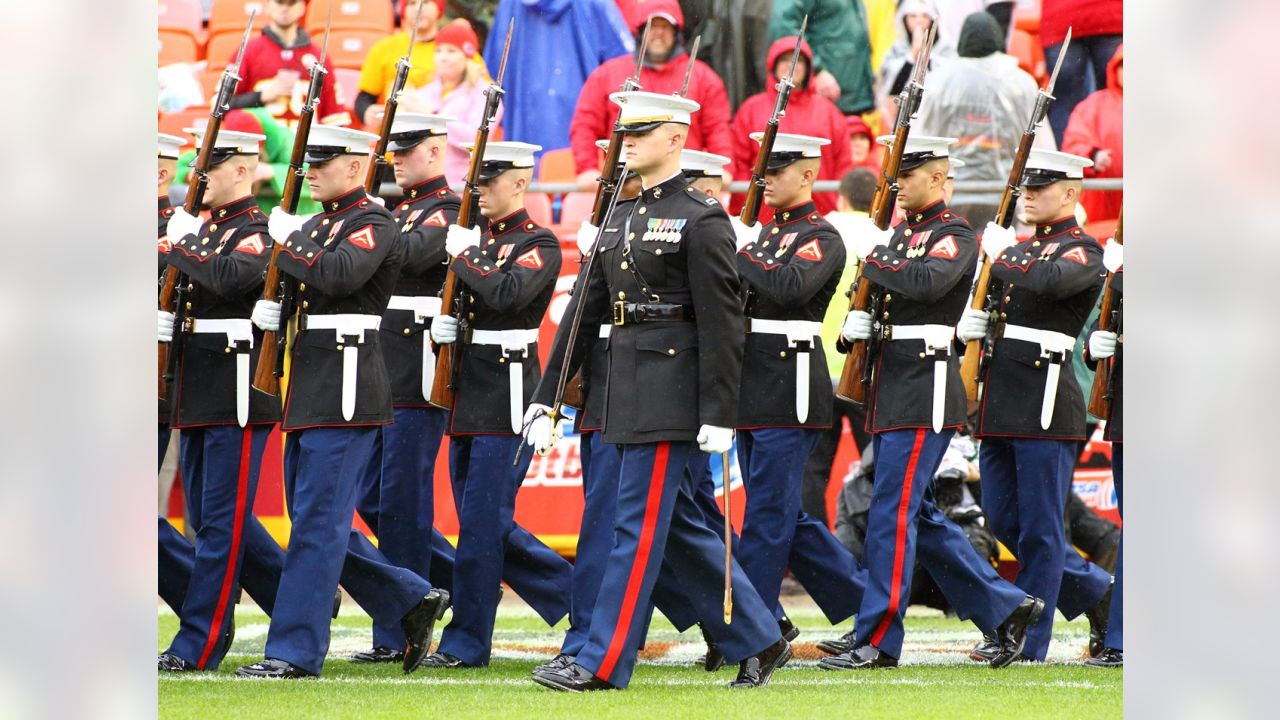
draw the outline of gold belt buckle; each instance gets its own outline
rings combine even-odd
[[[625,325],[625,302],[620,300],[613,303],[613,325],[617,326],[621,326]]]

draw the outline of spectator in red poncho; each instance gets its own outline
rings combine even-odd
[[[1050,106],[1048,117],[1058,146],[1062,147],[1067,123],[1074,107],[1095,90],[1105,87],[1107,65],[1123,38],[1123,0],[1043,0],[1041,9],[1040,36],[1048,69],[1054,67],[1069,27],[1072,31],[1072,40],[1054,91],[1055,100]]]
[[[1123,178],[1123,122],[1122,117],[1123,95],[1123,44],[1117,48],[1107,67],[1106,87],[1092,94],[1078,104],[1071,114],[1064,134],[1062,151],[1093,159],[1094,167],[1085,169],[1085,177],[1108,178]],[[1090,222],[1117,218],[1122,204],[1122,192],[1085,190],[1080,200]]]
[[[635,71],[635,56],[628,54],[608,60],[591,73],[583,85],[570,128],[570,141],[579,183],[584,189],[594,188],[599,172],[600,157],[594,141],[610,135],[620,107],[608,100]],[[641,89],[648,92],[669,94],[680,93],[690,58],[682,42],[683,14],[677,0],[650,0],[634,6],[634,13],[625,18],[635,35],[637,48],[647,19],[653,18],[646,55],[640,78]],[[724,83],[714,70],[701,61],[696,60],[686,97],[699,102],[700,110],[694,114],[685,147],[726,156],[733,156],[729,134],[730,110]]]
[[[846,117],[846,134],[849,145],[851,168],[863,167],[878,171],[881,166],[882,160],[881,146],[877,145],[870,127],[859,115],[851,115]]]
[[[852,166],[846,119],[834,102],[817,94],[810,86],[809,71],[812,65],[812,52],[808,43],[803,42],[792,82],[796,85],[791,93],[786,111],[779,125],[779,131],[831,139],[831,143],[823,147],[817,180],[837,180]],[[752,132],[763,131],[774,109],[778,95],[775,83],[788,72],[796,40],[795,36],[780,38],[772,43],[767,54],[765,67],[769,70],[772,82],[766,90],[746,99],[732,121],[732,172],[734,177],[749,179],[759,145],[749,137]],[[819,212],[825,214],[837,208],[837,194],[833,192],[814,193],[813,198]],[[739,193],[731,199],[731,211],[736,212],[740,209],[745,196]],[[760,217],[762,223],[772,218],[772,209],[762,205]]]

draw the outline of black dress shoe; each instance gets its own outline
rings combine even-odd
[[[417,667],[426,668],[453,668],[468,667],[463,660],[455,656],[446,653],[436,652],[425,657],[418,663]]]
[[[796,639],[800,633],[799,629],[790,620],[785,614],[778,622],[779,629],[783,639],[790,643]]]
[[[351,662],[360,664],[387,663],[401,661],[404,656],[404,652],[395,648],[385,647],[375,647],[368,651],[358,652],[350,657]]]
[[[1085,612],[1090,628],[1089,645],[1088,649],[1090,657],[1097,657],[1105,650],[1105,638],[1109,621],[1110,602],[1112,595],[1112,587],[1109,587],[1100,600],[1091,608]]]
[[[707,652],[696,661],[701,664],[706,672],[715,672],[725,665],[725,659],[718,647],[717,643],[713,641],[702,623],[697,623],[707,648]]]
[[[196,666],[171,653],[166,652],[158,656],[158,670],[164,672],[188,672],[197,670]]]
[[[1001,644],[998,638],[994,635],[988,635],[984,633],[982,642],[973,648],[969,655],[970,659],[977,662],[984,662],[988,663],[1000,653]]]
[[[824,658],[819,661],[819,667],[830,670],[850,670],[884,668],[896,668],[898,664],[898,659],[883,653],[873,646],[867,644],[856,648],[846,653]]]
[[[428,653],[432,640],[434,625],[443,615],[450,604],[450,594],[444,590],[437,588],[430,591],[418,605],[407,613],[399,622],[407,640],[402,659],[402,669],[404,673],[412,673]]]
[[[342,594],[341,589],[335,592],[332,608],[331,619],[337,619],[339,615],[342,603]]]
[[[766,686],[775,670],[785,665],[792,655],[792,649],[787,640],[780,638],[777,642],[755,655],[747,658],[740,662],[738,676],[727,685],[730,689],[760,687]]]
[[[564,653],[560,653],[556,657],[549,661],[538,666],[534,670],[534,674],[541,672],[548,672],[561,669],[573,664],[575,657]]]
[[[317,675],[285,661],[269,658],[254,664],[243,666],[236,671],[236,675],[240,677],[271,679],[296,679],[317,677]]]
[[[990,668],[999,669],[1010,664],[1022,654],[1029,628],[1037,622],[1045,608],[1044,601],[1028,595],[1001,624],[996,630],[1001,642],[1000,652],[990,660]]]
[[[1086,660],[1084,664],[1092,667],[1109,668],[1118,668],[1123,667],[1123,654],[1121,650],[1110,648],[1104,648],[1102,652],[1095,657]]]
[[[576,663],[571,663],[567,666],[556,670],[534,673],[533,680],[543,686],[554,690],[577,693],[592,691],[617,689]]]
[[[850,631],[837,639],[830,639],[819,641],[816,645],[817,649],[829,655],[838,655],[847,653],[851,651],[854,645],[855,635],[855,631]]]

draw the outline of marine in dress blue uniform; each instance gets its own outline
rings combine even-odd
[[[653,587],[665,556],[677,579],[730,662],[741,662],[736,686],[762,686],[791,653],[767,605],[758,597],[737,562],[731,564],[734,592],[732,624],[722,622],[724,546],[720,535],[708,528],[692,497],[696,487],[687,467],[690,455],[699,449],[714,454],[729,450],[737,417],[743,338],[737,274],[733,266],[732,230],[720,204],[692,187],[680,171],[679,155],[696,102],[675,96],[636,92],[611,95],[621,107],[619,123],[627,133],[623,154],[646,186],[637,199],[617,203],[595,246],[597,255],[585,287],[572,299],[567,317],[582,303],[584,334],[569,348],[567,326],[561,326],[553,352],[572,374],[589,348],[593,328],[610,321],[614,325],[607,342],[608,371],[602,440],[622,446],[613,543],[592,617],[588,641],[570,666],[534,673],[535,681],[552,689],[578,691],[626,687],[630,681]],[[554,378],[541,383],[527,415],[529,444],[544,452],[552,442],[551,418],[546,415],[556,391]]]
[[[991,565],[977,554],[962,531],[936,508],[932,499],[932,479],[956,429],[966,422],[966,401],[954,347],[954,324],[966,304],[979,247],[967,222],[949,210],[942,196],[952,138],[911,136],[903,152],[897,201],[906,219],[893,230],[880,231],[869,218],[851,218],[841,232],[864,263],[860,282],[874,282],[872,312],[850,311],[838,347],[847,351],[852,340],[867,340],[878,333],[869,362],[874,369],[868,396],[867,430],[874,434],[875,473],[864,555],[867,573],[866,590],[857,616],[852,649],[820,661],[826,669],[856,669],[897,666],[902,651],[903,622],[917,555],[960,615],[1007,641],[991,664],[1003,668],[1016,658],[1026,640],[1027,627],[1043,610],[1045,605],[997,576]]]
[[[537,331],[553,294],[561,260],[559,242],[551,232],[532,223],[523,205],[524,191],[530,181],[537,146],[524,143],[490,142],[486,146],[480,174],[479,209],[490,220],[486,230],[450,225],[447,242],[452,268],[462,286],[464,326],[454,316],[441,316],[433,322],[431,337],[439,343],[461,342],[455,357],[455,402],[449,418],[451,480],[459,523],[459,535],[452,588],[467,601],[457,604],[436,652],[422,661],[425,668],[449,668],[489,664],[500,586],[510,536],[517,527],[514,519],[515,497],[532,455],[523,452],[518,465],[512,466],[520,441],[522,411],[540,376]],[[573,571],[569,562],[545,553],[544,574],[560,581],[567,600]]]
[[[285,491],[292,522],[290,545],[267,638],[264,661],[240,668],[237,674],[253,677],[293,678],[319,675],[328,649],[331,599],[341,577],[344,586],[377,624],[398,617],[407,637],[403,666],[410,672],[429,648],[432,627],[447,605],[450,597],[410,571],[391,565],[351,524],[358,493],[368,471],[381,466],[382,426],[392,420],[391,392],[377,331],[403,261],[399,233],[390,214],[367,197],[361,187],[369,146],[376,136],[339,127],[316,125],[307,137],[307,179],[324,212],[306,220],[275,209],[267,227],[282,247],[277,260],[282,273],[297,281],[297,334],[289,344],[292,369],[284,404],[282,429],[289,432],[284,449]],[[254,307],[254,323],[272,331],[281,327],[280,304],[262,300]]]
[[[278,405],[250,391],[249,369],[254,359],[254,331],[248,317],[262,286],[262,272],[271,247],[263,216],[250,193],[262,135],[227,131],[220,133],[213,148],[206,199],[211,218],[205,223],[179,209],[168,213],[165,261],[182,272],[190,284],[185,300],[186,320],[175,329],[173,315],[160,310],[158,323],[161,341],[171,340],[174,331],[188,335],[180,347],[171,393],[171,424],[180,430],[182,476],[190,519],[196,535],[189,580],[182,601],[179,631],[157,665],[166,671],[216,669],[225,651],[239,589],[240,568],[250,526],[262,530],[251,514],[262,454],[270,429],[280,416]],[[189,130],[203,143],[204,132]]]
[[[1048,653],[1055,607],[1069,620],[1096,606],[1110,586],[1110,575],[1083,559],[1065,540],[1064,510],[1080,441],[1085,440],[1086,420],[1084,395],[1070,367],[1070,353],[1098,297],[1103,280],[1100,245],[1079,227],[1074,215],[1084,168],[1092,164],[1088,159],[1063,153],[1032,149],[1023,179],[1025,218],[1036,225],[1033,236],[1019,243],[1011,231],[989,222],[983,233],[983,249],[991,258],[992,295],[997,299],[992,315],[966,308],[958,328],[961,341],[985,336],[989,322],[998,321],[988,361],[981,377],[982,397],[977,417],[983,507],[994,534],[1019,559],[1018,587],[1045,601],[1046,609],[1028,635],[1023,654],[1028,660],[1043,661]]]

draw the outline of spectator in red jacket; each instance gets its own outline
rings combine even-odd
[[[809,83],[813,52],[805,41],[797,61],[793,80],[795,87],[791,93],[786,111],[779,125],[779,131],[831,139],[831,143],[823,147],[817,180],[838,180],[852,165],[846,119],[834,102],[816,93]],[[764,130],[776,104],[778,93],[774,83],[765,90],[746,99],[732,121],[732,172],[735,177],[745,178],[750,177],[758,146],[750,137],[750,133]],[[775,40],[769,48],[765,65],[775,83],[788,72],[796,40],[795,35]],[[837,208],[837,193],[826,192],[813,195],[818,212],[825,214]],[[736,213],[741,207],[745,195],[737,194],[731,199],[731,210]],[[772,216],[772,209],[762,205],[760,222],[768,222]]]
[[[875,143],[874,136],[870,127],[859,115],[851,115],[846,117],[846,133],[849,143],[851,167],[855,168],[862,167],[879,170],[882,163],[882,153],[879,145]]]
[[[601,170],[595,140],[609,136],[618,113],[618,106],[607,99],[635,72],[634,55],[624,55],[606,61],[589,75],[582,88],[570,127],[570,141],[579,183],[585,189],[592,189]],[[640,77],[641,90],[658,93],[680,93],[689,59],[682,42],[683,14],[677,0],[651,0],[635,7],[642,11],[627,18],[639,45],[639,38],[648,19],[653,18],[646,55]],[[732,144],[729,137],[730,111],[726,90],[721,78],[705,63],[696,61],[690,80],[687,97],[698,102],[702,108],[694,115],[685,148],[732,157]]]
[[[1106,86],[1106,67],[1122,41],[1123,25],[1123,0],[1042,0],[1040,32],[1047,67],[1052,68],[1057,61],[1068,27],[1072,29],[1072,40],[1054,91],[1055,100],[1050,106],[1048,117],[1058,146],[1062,148],[1068,120],[1075,106],[1092,92]]]
[[[1123,122],[1122,117],[1123,95],[1123,45],[1119,45],[1108,64],[1106,87],[1092,94],[1077,105],[1071,114],[1064,134],[1062,148],[1064,152],[1091,158],[1095,165],[1085,170],[1085,177],[1112,178],[1123,178]],[[1122,202],[1122,192],[1087,190],[1082,194],[1081,201],[1090,222],[1118,218]]]

